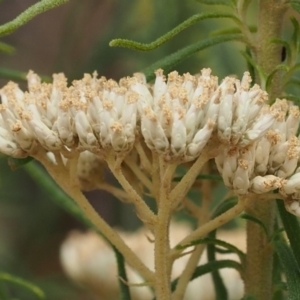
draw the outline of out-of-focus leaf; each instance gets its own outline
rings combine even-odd
[[[291,17],[291,21],[293,25],[294,29],[293,34],[291,39],[293,47],[297,55],[299,51],[299,50],[300,30],[299,25],[297,18]],[[299,4],[297,5],[300,5],[300,2],[298,2]]]
[[[222,43],[230,41],[242,41],[243,37],[239,34],[232,34],[234,35],[220,36],[216,37],[212,37],[190,45],[156,62],[140,72],[145,74],[148,82],[155,78],[154,71],[160,68],[164,69],[167,72],[171,70],[175,66],[194,54],[209,47]]]
[[[126,271],[125,266],[125,261],[123,256],[113,245],[112,247],[116,257],[118,272],[118,279],[120,290],[120,300],[131,300],[130,290],[128,284],[127,285],[128,280]]]
[[[291,300],[297,300],[299,299],[300,291],[300,270],[293,254],[293,253],[287,244],[282,241],[276,241],[274,244],[276,252],[277,253],[283,269],[285,273],[286,277],[287,286],[288,294],[288,299]]]
[[[299,1],[290,1],[291,7],[297,11],[299,14],[300,12],[300,5]]]
[[[217,5],[228,6],[232,6],[232,1],[220,0],[195,0],[198,2],[202,4],[209,5]]]
[[[31,292],[39,299],[46,299],[44,292],[38,287],[30,282],[21,278],[15,276],[4,272],[1,272],[0,275],[0,281],[3,281],[11,283],[19,286]]]
[[[12,46],[6,43],[0,42],[0,52],[6,53],[7,54],[11,54],[15,52],[15,48]]]
[[[14,157],[9,157],[8,159],[8,163],[12,170],[15,170],[19,168],[32,161],[34,159],[31,157],[27,157],[22,159],[12,158]]]
[[[4,68],[0,68],[0,76],[1,78],[5,78],[9,80],[20,81],[26,81],[27,79],[26,80],[27,73],[21,71]],[[45,82],[51,82],[51,78],[48,76],[43,76],[42,74],[41,79]]]

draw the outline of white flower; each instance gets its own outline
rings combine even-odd
[[[237,79],[226,77],[219,87],[221,96],[220,97],[220,107],[217,124],[218,136],[221,141],[226,144],[238,144],[242,146],[246,146],[261,138],[270,127],[275,120],[271,113],[261,112],[267,99],[267,94],[256,85],[251,88],[250,87],[251,78],[248,72],[245,72],[241,82]]]
[[[187,73],[181,76],[176,72],[170,73],[166,81],[161,69],[156,72],[156,80],[153,87],[153,91],[143,89],[136,84],[132,87],[139,95],[139,112],[141,116],[141,131],[146,143],[151,150],[162,154],[169,159],[180,159],[186,161],[195,159],[200,153],[212,135],[219,108],[218,98],[216,93],[217,79],[210,75],[210,69],[204,69],[198,78]]]

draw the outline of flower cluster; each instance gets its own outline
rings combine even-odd
[[[118,82],[103,77],[98,78],[96,72],[92,76],[86,74],[83,79],[74,81],[69,87],[63,74],[53,75],[53,83],[42,83],[40,78],[31,71],[28,75],[28,91],[24,92],[15,83],[10,82],[0,90],[1,101],[0,108],[0,152],[18,158],[33,156],[40,151],[58,153],[67,160],[74,153],[81,153],[80,165],[85,173],[79,174],[83,182],[87,173],[96,168],[83,160],[95,161],[102,171],[102,161],[88,154],[92,153],[103,159],[108,152],[125,157],[141,140],[148,152],[152,151],[163,157],[165,161],[187,162],[195,160],[201,153],[206,145],[213,140],[215,145],[220,148],[216,161],[217,167],[223,178],[225,185],[239,194],[254,193],[258,194],[270,192],[278,189],[282,196],[289,199],[288,210],[300,215],[300,205],[296,199],[300,199],[300,172],[299,159],[300,143],[297,134],[300,118],[299,108],[291,105],[285,100],[277,100],[272,106],[266,105],[267,95],[258,85],[251,86],[251,77],[246,71],[241,81],[227,76],[219,86],[217,77],[211,75],[211,69],[203,69],[200,74],[193,76],[189,73],[181,75],[174,71],[165,76],[162,70],[156,70],[156,81],[148,85],[142,73],[130,77],[123,78]]]
[[[1,89],[0,146],[1,152],[16,157],[31,155],[41,147],[47,151],[88,150],[95,153],[111,149],[117,153],[131,151],[137,137],[142,136],[150,150],[163,154],[167,158],[189,160],[195,160],[215,131],[222,143],[247,145],[262,136],[274,121],[273,115],[265,111],[259,114],[266,100],[266,93],[255,86],[249,90],[250,75],[246,73],[241,81],[228,77],[218,86],[217,78],[211,75],[209,69],[203,69],[201,75],[195,76],[188,74],[181,76],[176,72],[171,72],[166,80],[161,69],[157,71],[155,83],[151,86],[146,83],[142,74],[121,79],[119,83],[102,77],[98,79],[97,74],[87,75],[81,80],[74,81],[70,87],[67,86],[67,81],[63,74],[54,75],[52,84],[41,83],[40,77],[30,71],[28,75],[28,92],[23,92],[16,84],[11,82]]]

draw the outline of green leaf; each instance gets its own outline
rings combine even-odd
[[[244,55],[246,55],[247,56],[243,56],[246,58],[247,66],[247,68],[249,72],[252,79],[252,82],[256,82],[256,73],[255,68],[252,63],[253,62],[254,62],[252,58],[252,55],[250,47],[246,46],[246,51],[245,49]],[[251,58],[251,62],[250,62],[247,58]]]
[[[241,218],[245,219],[249,221],[251,221],[257,224],[262,228],[266,235],[267,236],[268,236],[268,232],[266,227],[264,223],[260,220],[253,216],[248,214],[244,214],[240,216],[242,217]]]
[[[115,254],[117,263],[118,271],[118,279],[120,290],[120,300],[131,300],[130,290],[128,284],[126,284],[128,281],[128,279],[125,267],[125,261],[123,256],[113,245],[112,247]]]
[[[277,253],[283,269],[285,273],[286,277],[287,286],[288,294],[288,299],[291,300],[297,300],[299,299],[300,291],[300,271],[298,265],[292,252],[288,245],[281,241],[276,241],[274,244],[276,252]]]
[[[23,12],[13,20],[5,24],[0,26],[0,36],[4,36],[9,34],[13,32],[20,27],[25,24],[33,18],[39,14],[40,14],[48,10],[63,4],[67,2],[69,0],[42,0],[31,6]]]
[[[0,274],[0,281],[11,282],[9,283],[15,284],[31,292],[39,299],[46,299],[44,292],[38,287],[30,282],[19,277],[17,277],[8,273],[2,272]]]
[[[292,41],[292,45],[296,53],[297,55],[299,51],[300,30],[299,25],[297,18],[291,17],[290,19],[294,28],[291,40]]]
[[[206,237],[206,238],[196,240],[186,245],[182,246],[179,245],[177,249],[183,249],[200,244],[211,244],[216,246],[220,246],[230,250],[231,253],[236,253],[239,257],[240,261],[243,263],[245,259],[245,253],[244,253],[239,249],[233,245],[224,241],[214,238],[210,237]]]
[[[292,5],[290,6],[299,13],[300,13],[300,3],[297,1],[290,1],[288,2]]]
[[[233,268],[240,272],[241,272],[242,268],[241,264],[235,261],[231,260],[221,260],[217,261],[213,261],[197,267],[194,272],[191,278],[191,280],[193,280],[201,276],[223,268]],[[179,279],[178,278],[173,281],[171,285],[172,291],[174,291],[177,285]]]
[[[241,25],[241,22],[235,15],[226,13],[225,14],[215,13],[205,13],[199,14],[194,15],[183,22],[165,34],[154,41],[150,43],[141,43],[126,39],[114,39],[110,41],[109,46],[114,47],[122,47],[142,51],[149,51],[157,48],[171,39],[182,31],[193,25],[198,22],[208,19],[221,18],[228,18],[234,20],[237,24]]]
[[[283,70],[284,71],[288,72],[289,69],[287,65],[285,64],[279,64],[281,65],[277,65],[271,72],[267,77],[266,82],[266,90],[268,90],[269,89],[271,84],[274,77],[278,72]]]
[[[237,203],[237,197],[235,196],[228,198],[224,201],[219,204],[215,209],[212,214],[211,220],[212,219],[213,219],[225,212],[236,205]]]
[[[257,71],[258,74],[260,79],[262,88],[265,89],[266,76],[263,71],[263,70],[255,61],[251,56],[251,54],[246,48],[246,51],[242,51],[240,52],[244,57],[245,58],[248,65],[248,69],[250,70],[250,67]]]
[[[12,46],[6,43],[0,42],[0,52],[6,53],[7,54],[11,54],[15,52],[15,48]]]
[[[175,66],[194,54],[209,47],[222,43],[230,41],[242,41],[243,38],[242,35],[236,34],[231,35],[223,36],[209,38],[196,43],[190,45],[156,62],[150,66],[141,71],[141,72],[145,74],[148,82],[155,78],[154,71],[160,68],[164,69],[166,73],[171,70]]]
[[[284,204],[282,200],[276,200],[279,213],[288,238],[290,243],[291,248],[293,252],[298,265],[300,268],[300,226],[297,217],[293,215],[286,211]]]
[[[216,270],[212,270],[211,275],[213,280],[214,288],[216,295],[216,300],[227,300],[228,298],[228,294],[227,289],[221,276],[218,269]],[[216,246],[212,244],[208,244],[207,249],[207,257],[209,262],[216,262],[215,250]],[[212,232],[208,235],[212,238],[215,238],[216,234],[216,230]]]
[[[5,78],[10,80],[19,81],[25,81],[27,80],[26,75],[27,77],[27,73],[21,71],[4,68],[0,68],[0,76],[1,78]],[[48,76],[40,76],[43,81],[46,82],[51,82],[51,78]]]
[[[216,30],[210,33],[210,36],[218,36],[228,34],[234,34],[241,33],[241,32],[240,28],[236,27],[228,27],[230,28],[220,29]],[[255,32],[257,31],[257,27],[256,26],[252,26],[250,27],[249,28],[250,32]]]
[[[202,4],[209,5],[217,5],[228,6],[232,6],[232,5],[231,1],[221,0],[195,0],[198,2]]]
[[[285,73],[287,74],[284,74],[283,79],[282,77],[283,85],[284,86],[286,86],[288,82],[295,72],[300,69],[300,63],[298,63],[296,64],[288,70],[289,71]]]
[[[12,170],[15,170],[34,160],[34,158],[33,158],[29,156],[30,157],[28,157],[21,159],[10,157],[8,159],[8,163]]]
[[[298,96],[296,96],[291,94],[287,94],[281,97],[278,98],[282,99],[286,99],[292,101],[297,105],[300,106],[300,97]]]

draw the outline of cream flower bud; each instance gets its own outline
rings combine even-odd
[[[282,182],[281,178],[279,178],[273,175],[267,175],[265,176],[258,176],[254,177],[251,181],[251,191],[255,193],[260,194],[266,193],[277,189],[281,187],[282,186]]]

